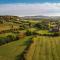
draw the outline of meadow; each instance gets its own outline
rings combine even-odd
[[[4,45],[0,46],[0,60],[15,60],[17,55],[21,54],[27,46],[28,45],[24,43],[29,40],[31,37],[26,37],[17,41],[12,42]]]

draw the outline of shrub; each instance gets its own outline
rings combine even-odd
[[[28,30],[26,32],[27,37],[28,36],[32,35],[32,32]]]

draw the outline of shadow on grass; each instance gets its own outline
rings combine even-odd
[[[33,42],[32,40],[27,40],[29,41],[26,41],[24,45],[28,45],[27,46],[21,54],[16,56],[16,60],[26,60],[25,57],[25,53],[26,55],[30,47]]]

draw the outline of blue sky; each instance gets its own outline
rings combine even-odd
[[[60,2],[60,0],[0,0],[0,4],[12,3],[44,3],[45,2],[56,3]]]
[[[12,15],[23,16],[27,16],[30,15],[28,16],[35,15],[40,15],[53,16],[60,16],[60,0],[0,0],[0,15]]]

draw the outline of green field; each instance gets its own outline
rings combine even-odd
[[[45,18],[40,19],[34,18],[34,19],[30,17],[30,19],[28,18],[29,19],[25,19],[25,17],[12,16],[1,16],[0,18],[0,60],[60,60],[60,20],[56,20],[56,21],[52,19],[48,18],[50,19],[43,19]],[[1,18],[2,17],[2,20]]]
[[[60,36],[56,37],[40,36],[36,36],[32,38],[32,41],[34,41],[34,43],[32,43],[29,49],[25,55],[25,57],[24,55],[25,60],[60,60]],[[0,60],[16,60],[17,56],[21,54],[27,46],[27,44],[25,44],[25,41],[27,41],[32,37],[30,36],[24,38],[10,43],[0,46]]]
[[[15,60],[17,55],[20,55],[24,50],[27,46],[25,43],[25,41],[27,41],[32,37],[26,37],[24,38],[10,43],[8,43],[4,45],[0,46],[0,60]]]
[[[18,29],[19,28],[19,24],[14,23],[10,22],[2,24],[0,24],[0,32],[4,30],[7,30],[12,29],[12,25],[13,25],[13,29]]]
[[[38,36],[33,38],[34,42],[31,46],[28,52],[29,53],[27,53],[25,58],[27,59],[25,60],[60,60],[60,37],[48,37],[42,36]]]

